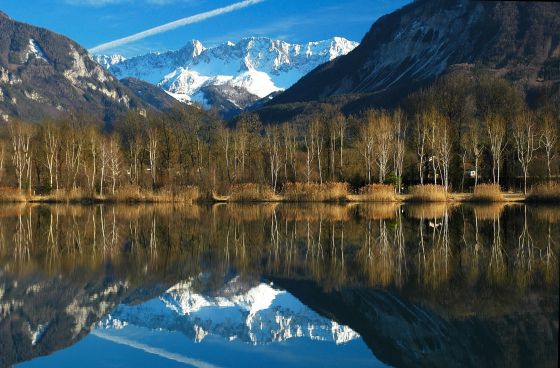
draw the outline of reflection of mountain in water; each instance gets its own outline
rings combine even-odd
[[[161,207],[13,207],[0,210],[0,368],[50,354],[78,343],[92,331],[121,337],[134,329],[156,334],[154,327],[200,349],[214,349],[213,343],[254,352],[288,346],[322,345],[335,352],[365,343],[380,361],[395,366],[558,366],[558,208],[547,209],[516,206],[495,209],[462,207],[457,209],[405,206],[404,212],[359,206],[316,207],[287,206],[222,206],[184,210]],[[274,281],[274,287],[249,281],[263,278]],[[127,323],[132,329],[115,329]],[[231,281],[233,273],[241,276]]]
[[[244,286],[236,277],[211,296],[198,293],[193,290],[191,282],[183,282],[175,285],[159,297],[138,305],[120,305],[99,323],[99,328],[124,328],[129,325],[154,329],[162,329],[172,331],[178,331],[200,343],[208,335],[220,336],[230,341],[239,340],[256,345],[280,342],[295,338],[303,338],[328,342],[345,343],[359,337],[352,329],[320,316],[302,303],[288,292],[276,289],[265,282],[252,287]]]

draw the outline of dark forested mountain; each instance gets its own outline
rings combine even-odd
[[[156,109],[161,111],[165,111],[186,106],[185,104],[177,100],[158,87],[147,82],[134,78],[125,78],[120,80],[120,82],[134,93],[138,97]]]
[[[388,101],[392,103],[444,73],[454,64],[475,64],[521,85],[524,89],[533,88],[549,81],[557,83],[560,79],[560,4],[550,3],[469,1],[465,0],[420,0],[412,3],[393,13],[382,17],[375,22],[358,47],[348,54],[322,65],[315,69],[286,91],[274,99],[270,104],[281,104],[324,99],[332,96],[350,94],[366,95],[373,104],[382,105]]]
[[[132,108],[144,108],[150,106],[145,103],[90,57],[88,52],[70,39],[50,31],[12,20],[3,13],[0,13],[0,120],[7,120],[11,118],[18,118],[28,120],[40,120],[46,117],[69,113],[85,114],[111,121],[119,113]]]

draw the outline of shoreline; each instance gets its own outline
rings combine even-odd
[[[122,198],[110,196],[109,197],[89,196],[66,198],[54,198],[47,196],[22,196],[18,198],[4,198],[0,196],[0,204],[21,203],[44,204],[79,204],[83,205],[106,204],[187,204],[195,204],[236,203],[240,204],[247,203],[253,204],[258,203],[327,203],[340,204],[355,203],[360,204],[375,203],[379,204],[402,203],[476,203],[480,204],[489,203],[527,203],[560,204],[558,200],[535,200],[522,193],[503,193],[503,200],[478,200],[474,198],[472,193],[449,193],[446,200],[429,200],[414,198],[412,194],[396,194],[392,200],[367,198],[367,195],[352,194],[336,199],[297,199],[276,195],[271,198],[236,199],[229,196],[212,196],[212,198],[175,198],[167,196],[147,198],[139,197],[132,197]]]

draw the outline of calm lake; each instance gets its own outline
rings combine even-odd
[[[560,207],[513,205],[395,205],[263,204],[247,205],[221,204],[210,206],[139,205],[134,206],[0,205],[0,366],[45,367],[251,367],[419,367],[471,366],[476,367],[557,367],[558,359]]]

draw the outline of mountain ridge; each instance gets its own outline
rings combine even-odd
[[[318,65],[327,62],[347,53],[356,47],[357,43],[339,37],[302,44],[294,44],[265,37],[246,37],[235,43],[230,41],[207,48],[199,41],[192,40],[179,50],[160,53],[150,53],[127,59],[120,55],[97,55],[96,60],[119,78],[132,77],[157,85],[179,100],[187,102],[196,102],[204,106],[211,106],[215,100],[219,100],[219,106],[231,110],[243,110],[262,98],[289,87],[304,75]]]
[[[0,13],[0,121],[9,121],[13,119],[35,121],[63,116],[85,116],[104,121],[107,125],[113,123],[120,114],[133,110],[143,114],[147,109],[160,110],[133,92],[93,59],[89,52],[70,38],[47,29],[14,20],[4,13]],[[161,102],[166,98],[159,95]]]
[[[348,54],[316,68],[291,87],[274,99],[270,104],[283,104],[306,101],[316,101],[339,95],[364,94],[386,95],[385,100],[394,101],[429,83],[447,71],[450,66],[465,63],[474,64],[491,69],[498,75],[525,85],[533,85],[539,81],[538,75],[543,66],[551,59],[560,57],[560,5],[551,3],[491,2],[460,0],[447,1],[443,0],[431,1],[416,1],[378,19],[364,37],[358,47]],[[383,96],[376,96],[381,102]]]

